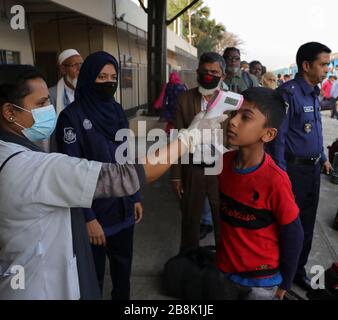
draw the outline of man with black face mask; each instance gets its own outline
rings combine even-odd
[[[198,159],[194,158],[187,164],[178,164],[173,166],[171,173],[172,184],[175,192],[179,198],[182,212],[182,221],[181,240],[180,251],[199,246],[200,225],[200,221],[204,206],[205,200],[207,197],[212,212],[216,244],[218,243],[219,233],[219,202],[218,181],[216,175],[205,175],[205,167],[212,167],[214,164],[203,157],[205,150],[203,149],[198,151],[203,155]],[[196,114],[206,109],[208,102],[216,91],[223,87],[223,82],[225,75],[225,63],[223,58],[219,54],[212,52],[207,52],[200,57],[197,75],[198,87],[191,89],[180,94],[177,100],[176,127],[178,129],[187,128]],[[222,127],[225,128],[224,122]]]

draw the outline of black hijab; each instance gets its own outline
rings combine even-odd
[[[100,51],[89,55],[85,60],[81,68],[75,92],[75,99],[77,103],[79,103],[90,120],[93,124],[94,128],[104,135],[108,139],[114,141],[116,132],[120,129],[124,128],[128,128],[128,121],[124,112],[120,104],[116,102],[115,98],[113,96],[108,100],[102,99],[95,90],[94,85],[96,79],[103,67],[107,64],[113,64],[118,74],[118,62],[113,56],[104,51]]]

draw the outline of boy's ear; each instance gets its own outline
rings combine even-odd
[[[263,138],[261,138],[264,143],[267,143],[271,141],[277,136],[278,130],[275,128],[266,128],[265,133],[262,137]]]

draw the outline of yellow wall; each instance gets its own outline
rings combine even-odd
[[[67,21],[59,21],[59,29],[56,21],[46,22],[38,22],[33,25],[35,44],[35,52],[56,51],[59,53],[64,50],[69,48],[73,48],[79,51],[84,58],[90,53],[103,49],[103,27],[100,25],[91,25],[88,32],[85,19],[77,19],[79,20]]]
[[[145,65],[147,62],[147,49],[145,40],[139,40],[136,36],[128,34],[126,31],[119,29],[117,33],[115,27],[105,27],[103,30],[103,49],[117,58],[118,58],[120,53],[121,64],[120,68],[122,73],[127,72],[131,74],[131,81],[132,87],[124,88],[120,92],[120,86],[117,92],[116,98],[122,105],[125,110],[140,105],[147,103],[147,70]],[[126,59],[126,65],[123,64],[123,59]],[[127,60],[130,58],[131,56],[131,60]],[[121,86],[121,80],[119,84]]]
[[[116,31],[114,27],[104,27],[103,30],[103,50],[111,54],[116,58],[118,59],[118,47],[116,37]]]

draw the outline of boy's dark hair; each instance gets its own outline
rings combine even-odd
[[[228,52],[235,51],[240,55],[240,50],[238,48],[234,47],[228,47],[224,50],[223,57],[225,60],[228,55],[230,53]]]
[[[206,52],[202,54],[199,60],[199,67],[205,63],[210,63],[219,62],[222,73],[225,74],[226,66],[224,58],[222,56],[215,52]]]
[[[0,65],[0,107],[7,102],[16,103],[14,104],[21,105],[22,99],[31,93],[31,90],[27,83],[28,80],[39,78],[45,79],[41,72],[35,67],[30,65]]]
[[[322,53],[331,53],[331,49],[330,49],[326,46],[320,43],[316,42],[310,42],[306,43],[301,46],[300,47],[297,52],[296,59],[297,66],[299,71],[303,70],[302,65],[304,61],[307,61],[311,63],[316,60],[318,55]]]
[[[286,105],[284,100],[281,94],[277,91],[269,88],[259,87],[253,87],[244,91],[242,94],[245,100],[254,104],[257,108],[267,119],[266,123],[266,127],[270,127],[278,129],[282,123],[286,115]]]

